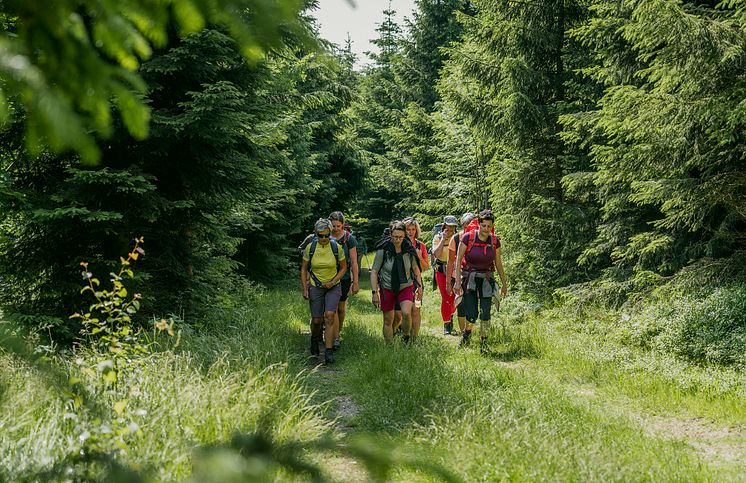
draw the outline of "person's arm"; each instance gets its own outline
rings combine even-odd
[[[424,243],[420,243],[420,249],[418,253],[420,260],[420,264],[421,272],[428,270],[430,265],[429,263],[429,259],[426,247]]]
[[[375,255],[373,263],[371,267],[370,278],[371,287],[372,295],[372,304],[377,307],[380,307],[380,292],[381,288],[378,283],[379,279],[378,275],[379,271],[382,267],[382,251],[377,251]]]
[[[495,260],[495,267],[497,271],[500,278],[501,284],[501,296],[503,297],[507,296],[507,282],[505,273],[501,257],[501,249],[498,247],[496,251]]]
[[[433,249],[433,255],[437,258],[439,258],[444,248],[445,243],[445,237],[441,234],[435,236],[437,236],[437,241],[434,246]]]
[[[417,295],[417,299],[421,300],[423,295],[423,291],[424,287],[420,267],[414,262],[416,261],[412,260],[412,270],[414,274],[415,278],[418,283]]]
[[[347,269],[347,260],[343,258],[339,260],[339,269],[337,273],[333,279],[323,285],[326,289],[331,288],[339,282]]]
[[[454,275],[456,282],[454,288],[454,292],[458,295],[462,294],[461,279],[461,267],[462,261],[466,251],[466,243],[462,241],[459,245],[455,265],[455,271]]]
[[[359,291],[359,281],[358,283],[359,270],[357,252],[357,247],[353,247],[349,249],[350,256],[350,260],[351,272],[350,272],[352,283],[352,287],[351,289],[353,294],[357,294]]]
[[[302,289],[302,293],[304,298],[308,300],[309,296],[308,267],[309,261],[303,258],[302,262],[300,274],[300,278]]]
[[[446,290],[449,295],[453,292],[453,287],[451,281],[453,277],[456,255],[457,257],[456,248],[456,236],[452,237],[448,244],[449,256],[446,266],[445,280],[446,286]]]

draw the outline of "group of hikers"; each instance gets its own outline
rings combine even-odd
[[[414,217],[393,221],[375,247],[375,254],[371,269],[371,302],[383,312],[383,338],[390,343],[399,332],[405,345],[409,344],[419,335],[423,289],[422,273],[433,266],[435,280],[441,296],[441,312],[444,334],[461,334],[459,347],[469,346],[474,325],[480,320],[480,352],[486,352],[492,302],[507,295],[507,283],[501,256],[500,239],[494,234],[494,215],[489,209],[476,214],[464,213],[459,221],[454,215],[445,216],[442,224],[436,225],[430,253],[421,239],[421,227]],[[340,348],[340,334],[345,318],[348,295],[359,293],[358,241],[346,227],[343,213],[336,211],[314,223],[314,232],[301,243],[302,259],[300,278],[304,298],[309,300],[311,315],[311,355],[320,355],[319,344],[324,341],[324,363],[334,363],[334,352]],[[454,331],[453,314],[458,318],[459,332]],[[495,279],[495,271],[499,277],[499,286]]]

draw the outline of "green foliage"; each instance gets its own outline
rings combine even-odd
[[[281,45],[283,32],[290,31],[307,42],[310,38],[297,14],[305,4],[300,0],[244,0],[238,1],[170,0],[162,2],[131,0],[122,2],[74,1],[70,0],[50,2],[32,1],[4,2],[1,13],[5,35],[0,39],[0,76],[4,80],[0,96],[0,120],[19,115],[25,119],[25,146],[35,156],[48,149],[55,153],[73,149],[87,164],[98,161],[102,153],[95,139],[111,137],[115,123],[112,111],[117,110],[128,133],[138,140],[147,137],[151,113],[145,100],[146,84],[137,71],[142,62],[151,58],[153,52],[164,47],[176,31],[183,37],[200,31],[208,25],[223,25],[237,44],[242,56],[253,64],[263,60],[266,50]]]
[[[585,101],[587,88],[574,71],[585,60],[580,46],[567,38],[567,30],[582,20],[586,12],[579,2],[549,2],[474,2],[477,12],[475,16],[459,15],[464,27],[463,42],[451,47],[439,90],[449,106],[471,127],[474,144],[481,150],[474,158],[487,167],[483,176],[489,176],[489,204],[497,214],[496,231],[505,241],[511,252],[507,268],[519,287],[538,292],[588,277],[574,263],[594,227],[594,201],[574,194],[565,181],[590,168],[584,150],[565,144],[560,137],[559,116],[582,105]]]
[[[148,84],[147,102],[153,117],[149,139],[133,140],[124,126],[117,124],[109,142],[101,144],[102,157],[98,166],[83,166],[79,159],[47,155],[35,160],[24,147],[23,131],[16,122],[11,138],[5,139],[0,162],[4,172],[0,222],[6,237],[0,240],[0,304],[32,326],[47,325],[41,317],[57,317],[74,311],[77,289],[70,281],[80,259],[107,265],[129,243],[126,234],[135,229],[149,239],[149,255],[134,283],[139,292],[148,294],[147,312],[157,316],[172,313],[195,320],[209,307],[221,304],[226,294],[248,289],[244,276],[273,281],[288,276],[295,239],[308,233],[310,221],[344,205],[358,195],[365,169],[356,140],[351,137],[351,120],[344,113],[351,102],[354,77],[350,60],[339,54],[311,52],[295,37],[288,34],[284,46],[255,64],[247,64],[238,44],[223,29],[208,28],[183,38],[173,39],[171,47],[158,51],[140,66],[139,74]],[[74,334],[64,325],[54,324],[53,335],[70,340]]]
[[[746,38],[740,30],[732,28],[732,11],[719,11],[683,2],[633,2],[620,10],[609,2],[596,2],[594,17],[572,34],[590,48],[597,61],[586,69],[587,74],[606,86],[596,111],[568,116],[566,125],[577,134],[594,133],[587,138],[594,144],[590,150],[596,172],[594,178],[604,212],[597,237],[581,257],[582,263],[610,263],[626,271],[649,271],[669,275],[704,257],[724,257],[743,247],[743,179],[738,134],[743,117],[740,101],[744,87],[740,73]]]

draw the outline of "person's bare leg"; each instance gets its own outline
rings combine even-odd
[[[384,339],[387,343],[391,343],[393,340],[393,330],[394,310],[383,313],[383,335]]]

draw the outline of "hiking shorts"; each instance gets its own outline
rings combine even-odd
[[[347,300],[349,296],[352,284],[352,278],[344,279],[340,280],[341,292],[341,296],[339,300],[341,303]]]
[[[396,294],[391,290],[383,288],[381,292],[380,299],[381,310],[384,312],[389,312],[395,310],[395,307],[402,302],[407,301],[414,302],[414,295],[413,286],[411,285],[401,290]]]
[[[317,318],[324,317],[324,312],[336,312],[342,292],[339,282],[338,284],[328,289],[321,287],[317,287],[312,284],[309,288],[309,302],[312,317]]]

